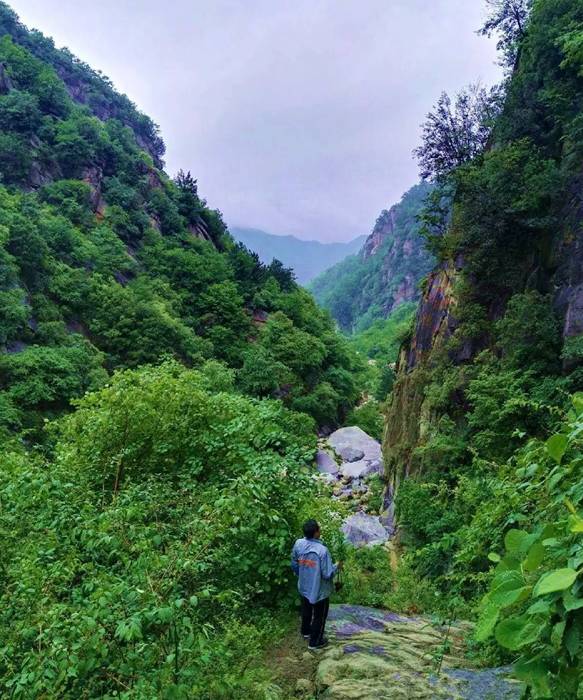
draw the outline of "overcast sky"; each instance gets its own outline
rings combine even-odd
[[[42,30],[94,67],[102,70],[160,125],[167,148],[167,171],[173,176],[179,168],[191,170],[209,204],[222,210],[228,224],[260,228],[270,232],[326,241],[347,240],[369,232],[379,212],[396,201],[417,180],[417,167],[410,154],[419,140],[419,125],[443,89],[451,92],[479,78],[487,85],[500,79],[493,43],[474,34],[483,21],[483,0],[166,0],[8,0],[26,25]]]

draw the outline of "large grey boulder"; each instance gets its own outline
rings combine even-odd
[[[341,465],[340,469],[342,476],[348,477],[351,479],[359,479],[372,472],[372,469],[369,461],[363,460],[352,462],[346,462]]]
[[[342,460],[346,462],[355,462],[360,460],[364,458],[365,453],[361,450],[352,446],[349,446],[338,449],[338,453]]]
[[[342,457],[342,451],[349,449],[353,451],[348,454],[354,454],[353,450],[357,450],[363,453],[362,459],[369,460],[382,460],[380,444],[357,426],[351,426],[338,429],[328,437],[328,441],[331,447]],[[348,459],[342,458],[346,461],[352,461]]]
[[[346,519],[341,528],[345,536],[347,541],[357,547],[372,545],[382,544],[389,539],[389,533],[381,523],[379,517],[371,515],[362,512],[358,512]]]

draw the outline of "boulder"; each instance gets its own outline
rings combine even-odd
[[[374,462],[362,459],[354,462],[345,462],[340,466],[340,470],[344,478],[349,479],[347,480],[359,479],[369,474],[373,473],[375,469]]]
[[[387,541],[389,537],[389,533],[381,523],[378,516],[370,515],[361,511],[350,516],[343,522],[342,529],[347,541],[357,547],[381,544]]]
[[[353,451],[358,451],[364,453],[361,459],[370,460],[382,460],[381,449],[380,443],[368,435],[360,428],[356,426],[351,426],[338,429],[329,436],[328,441],[332,448],[342,457],[342,451],[349,449]],[[354,458],[350,460],[343,458],[346,461],[354,461]],[[353,452],[348,454],[355,454]]]
[[[337,475],[339,471],[339,468],[337,464],[334,460],[328,453],[323,450],[318,450],[316,457],[316,462],[317,468],[319,472],[333,475]]]
[[[352,446],[342,447],[343,448],[338,449],[338,453],[342,460],[346,462],[354,462],[363,459],[366,454],[361,450]]]

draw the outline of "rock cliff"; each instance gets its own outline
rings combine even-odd
[[[420,234],[420,224],[418,218],[430,188],[429,184],[420,184],[408,191],[399,203],[381,213],[358,255],[349,257],[314,280],[311,289],[319,303],[329,310],[342,328],[351,331],[364,329],[377,319],[387,318],[397,306],[405,302],[415,301],[420,297],[419,282],[432,268],[433,258],[426,250],[424,240]]]
[[[458,438],[466,453],[463,460],[450,459],[442,471],[438,460],[430,459],[434,481],[471,468],[473,458],[505,455],[499,436],[496,451],[480,453],[473,440],[471,417],[477,395],[471,391],[472,381],[482,378],[481,392],[488,392],[492,418],[502,412],[502,403],[515,400],[534,406],[560,404],[560,393],[582,389],[583,275],[583,159],[579,125],[583,94],[583,72],[579,63],[571,64],[557,48],[561,32],[583,18],[580,4],[567,2],[560,5],[541,2],[533,11],[530,28],[508,86],[504,109],[494,128],[488,151],[450,175],[455,193],[451,220],[438,245],[440,252],[439,266],[430,274],[418,307],[414,330],[401,348],[395,385],[389,401],[383,446],[391,497],[405,477],[419,474],[428,467],[422,456],[444,417],[449,421],[449,435]],[[493,390],[496,375],[502,369],[522,387],[519,400],[503,387]],[[543,381],[559,389],[556,398],[534,394]],[[557,100],[547,100],[551,88],[558,95],[568,96],[566,109],[559,108]],[[524,376],[538,377],[529,388]],[[439,434],[443,448],[448,432]],[[480,374],[486,361],[489,371]],[[521,420],[519,411],[512,417]]]

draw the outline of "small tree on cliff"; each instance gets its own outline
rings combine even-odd
[[[497,48],[503,55],[501,63],[508,68],[512,69],[516,62],[518,54],[518,49],[520,42],[524,36],[532,3],[532,0],[486,0],[490,13],[488,19],[478,33],[489,37],[496,33],[499,37]]]
[[[500,112],[501,102],[500,88],[486,89],[478,84],[473,84],[462,90],[453,101],[447,93],[443,92],[434,108],[427,116],[422,126],[422,144],[413,151],[420,165],[420,174],[423,179],[430,179],[443,182],[455,168],[471,160],[483,151],[486,145],[496,118]]]

